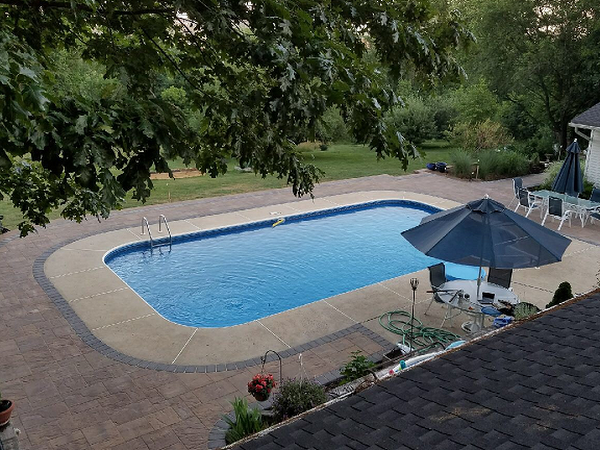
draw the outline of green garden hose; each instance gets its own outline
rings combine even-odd
[[[379,317],[379,322],[382,327],[391,332],[401,336],[401,340],[399,342],[407,347],[411,347],[411,318],[413,325],[413,336],[412,349],[420,349],[432,347],[436,345],[441,345],[444,347],[453,342],[461,339],[461,337],[444,329],[429,327],[424,326],[422,322],[415,317],[413,318],[409,312],[400,310],[386,312]]]

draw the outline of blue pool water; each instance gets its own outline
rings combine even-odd
[[[435,210],[427,211],[415,204],[401,204],[397,201],[366,205],[359,208],[310,217],[291,218],[279,226],[271,227],[277,219],[263,223],[188,236],[174,241],[171,252],[167,246],[150,251],[148,243],[138,244],[115,250],[106,256],[105,263],[166,319],[180,324],[199,327],[222,327],[245,323],[332,296],[423,269],[438,261],[420,253],[401,236],[401,232],[418,224],[422,218]]]

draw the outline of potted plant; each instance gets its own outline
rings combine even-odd
[[[14,403],[9,400],[3,400],[0,392],[0,427],[6,424],[10,419],[11,414],[14,408]]]
[[[248,392],[258,401],[264,401],[268,399],[270,394],[272,390],[276,384],[274,380],[273,375],[269,374],[263,374],[261,373],[254,376],[248,384]]]

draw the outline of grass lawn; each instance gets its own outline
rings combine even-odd
[[[345,144],[330,145],[327,151],[321,151],[317,146],[305,144],[301,147],[304,157],[325,172],[321,181],[328,181],[384,174],[396,176],[403,175],[425,167],[426,162],[449,161],[449,155],[454,149],[444,142],[434,141],[423,144],[421,151],[425,152],[425,156],[410,162],[407,171],[403,170],[398,160],[388,158],[377,161],[374,153],[363,145]],[[154,180],[154,189],[146,204],[153,204],[219,196],[285,187],[285,180],[270,176],[264,179],[252,173],[241,172],[235,169],[236,163],[232,162],[226,175],[214,179],[207,176],[162,180]],[[3,226],[13,230],[22,219],[19,211],[12,207],[10,203],[5,200],[0,202],[0,215],[4,215]],[[123,204],[125,208],[141,206],[141,202],[129,199]],[[182,168],[183,164],[179,160],[170,165],[172,169]],[[60,211],[52,211],[49,216],[52,219],[60,217]]]

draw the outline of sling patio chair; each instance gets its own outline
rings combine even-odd
[[[540,214],[540,220],[542,217],[542,211],[544,202],[542,198],[536,196],[528,190],[522,187],[519,191],[519,201],[514,211],[517,212],[519,207],[523,207],[527,211],[525,217],[529,216],[533,209],[539,208]]]
[[[518,177],[512,179],[513,197],[507,207],[508,208],[512,208],[512,205],[514,201],[518,202],[519,200],[519,190],[523,188],[523,183],[522,178]]]
[[[541,224],[543,227],[549,215],[554,221],[555,218],[561,221],[558,227],[559,231],[567,218],[569,222],[569,226],[571,226],[571,219],[572,215],[576,215],[577,211],[571,208],[571,204],[568,204],[559,198],[550,196],[548,199],[548,207],[545,215]]]
[[[490,268],[489,271],[488,277],[487,279],[488,283],[492,283],[503,287],[510,290],[513,269],[506,269]]]
[[[459,309],[457,313],[452,314],[452,311],[456,309],[449,303],[444,302],[438,295],[441,286],[448,281],[445,272],[445,266],[443,263],[439,263],[432,266],[428,267],[429,271],[431,288],[432,290],[432,298],[424,314],[426,315],[434,301],[443,305],[447,308],[445,315],[440,326],[442,328],[446,320],[450,320],[457,315],[461,313]]]

